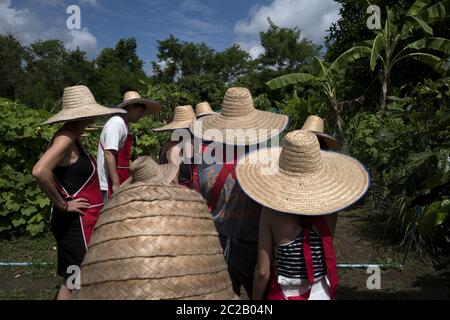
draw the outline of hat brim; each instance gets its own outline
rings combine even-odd
[[[157,132],[170,131],[180,129],[189,129],[190,124],[194,121],[189,120],[191,121],[174,121],[162,127],[152,129],[152,131]]]
[[[142,181],[142,183],[146,183],[146,184],[150,183],[159,184],[169,184],[176,178],[179,168],[180,167],[174,164],[170,163],[169,164],[159,165],[160,170],[159,174],[151,178],[144,181]],[[141,182],[133,182],[131,177],[129,177],[121,186],[120,188],[121,190],[137,185]]]
[[[216,115],[219,113],[212,111],[210,112],[205,112],[197,114],[196,115],[197,119],[198,119],[205,116]]]
[[[149,115],[158,113],[161,111],[161,107],[159,103],[155,101],[147,99],[139,98],[137,99],[131,99],[121,103],[116,106],[116,108],[125,108],[130,105],[135,104],[144,104],[146,107],[146,111],[145,115]]]
[[[285,130],[288,124],[289,120],[287,116],[259,110],[254,110],[250,115],[239,117],[225,117],[220,113],[199,119],[190,125],[190,130],[195,136],[208,141],[213,141],[230,145],[252,145],[264,142],[278,135]]]
[[[126,110],[115,108],[109,108],[102,106],[98,104],[93,104],[80,107],[69,109],[62,110],[52,117],[40,125],[48,125],[63,122],[76,121],[93,118],[104,116],[109,116],[117,114],[122,114],[126,113]]]
[[[368,190],[370,185],[370,175],[367,169],[356,159],[336,152],[328,151],[321,151],[323,162],[323,167],[321,171],[315,173],[293,174],[278,167],[279,159],[282,148],[271,148],[252,152],[239,160],[236,170],[238,181],[244,192],[251,198],[262,205],[277,211],[301,215],[315,216],[331,214],[342,210],[350,206],[362,198]]]
[[[312,131],[310,132],[314,133],[317,136],[319,140],[323,142],[330,150],[340,150],[342,146],[341,145],[335,138],[322,132]]]

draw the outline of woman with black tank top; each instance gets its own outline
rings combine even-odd
[[[73,86],[64,89],[62,111],[46,121],[43,125],[65,122],[62,128],[58,130],[52,139],[47,150],[33,168],[33,175],[42,189],[52,201],[51,230],[55,237],[57,244],[58,266],[58,274],[65,279],[57,295],[57,299],[70,299],[71,291],[77,287],[72,283],[68,283],[68,279],[73,273],[80,266],[85,255],[91,234],[103,204],[95,163],[89,155],[81,145],[81,136],[87,125],[96,117],[126,112],[120,109],[111,109],[98,105],[88,88],[84,86]]]

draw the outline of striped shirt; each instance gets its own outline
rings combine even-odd
[[[288,278],[297,279],[308,279],[303,249],[303,229],[298,236],[294,240],[287,244],[283,245],[274,245],[274,260],[278,275]],[[321,238],[314,230],[310,229],[309,235],[309,239],[313,261],[314,277],[316,279],[322,276],[326,275],[326,266],[323,249]]]

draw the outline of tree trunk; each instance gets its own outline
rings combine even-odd
[[[382,89],[381,96],[380,106],[381,114],[381,121],[383,124],[383,121],[385,113],[387,97],[389,86],[389,73],[384,71],[382,71],[380,76],[381,88]]]
[[[344,125],[343,120],[340,115],[339,105],[338,105],[337,101],[335,101],[332,103],[332,107],[334,111],[334,115],[336,122],[336,126],[339,140],[343,143],[342,144],[344,143],[343,138],[344,140],[344,134],[343,129]]]

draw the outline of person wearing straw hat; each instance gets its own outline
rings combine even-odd
[[[356,159],[336,152],[320,150],[320,145],[317,136],[308,131],[298,130],[287,134],[282,148],[271,148],[255,151],[240,159],[236,171],[238,181],[246,194],[264,207],[261,214],[259,238],[258,260],[254,277],[253,299],[296,300],[334,299],[338,283],[336,264],[332,241],[335,227],[335,216],[338,212],[347,208],[362,198],[368,190],[370,183],[370,175],[364,166]]]
[[[32,173],[41,188],[45,192],[52,202],[51,230],[57,242],[58,274],[66,280],[73,272],[69,273],[68,266],[80,266],[85,255],[92,231],[103,205],[96,165],[93,159],[81,145],[81,137],[87,125],[96,117],[127,113],[124,109],[107,108],[96,103],[94,96],[86,86],[79,85],[65,88],[62,100],[62,110],[41,125],[48,125],[58,123],[65,123],[54,135],[47,150],[33,168]],[[58,293],[57,299],[69,299],[71,292],[63,282]]]
[[[233,286],[234,292],[240,296],[242,286],[250,298],[252,294],[254,269],[256,264],[259,221],[261,206],[246,195],[242,190],[236,180],[235,165],[238,152],[247,153],[251,147],[255,148],[269,139],[278,136],[287,126],[289,120],[287,116],[261,111],[255,109],[250,91],[246,88],[229,88],[225,94],[222,105],[222,113],[209,116],[196,121],[190,128],[196,138],[206,142],[212,141],[211,145],[215,150],[215,154],[219,157],[218,147],[225,146],[225,151],[222,159],[216,159],[216,163],[200,165],[199,178],[200,191],[207,203],[214,220],[224,252]],[[205,155],[211,152],[208,146]],[[249,134],[245,136],[245,129]]]
[[[306,120],[303,126],[302,126],[301,130],[309,131],[315,134],[319,141],[322,150],[340,150],[341,146],[339,142],[333,137],[329,135],[324,133],[324,125],[325,127],[324,121],[321,117],[314,115],[310,115]]]
[[[198,184],[197,182],[195,169],[196,167],[193,162],[193,149],[191,135],[189,130],[189,125],[196,120],[195,113],[191,105],[186,105],[182,106],[177,106],[175,109],[172,121],[162,127],[153,129],[156,132],[171,132],[171,136],[170,140],[166,141],[161,150],[159,159],[159,163],[162,164],[173,163],[179,165],[178,183],[189,188],[196,189]],[[179,161],[182,159],[190,159],[190,163],[185,163],[189,161]]]
[[[216,112],[214,112],[208,102],[202,102],[198,104],[197,104],[195,108],[195,112],[197,119],[199,119],[203,117],[216,114]]]
[[[150,100],[141,98],[140,94],[135,91],[129,91],[124,94],[123,102],[115,107],[125,109],[128,113],[112,117],[103,127],[99,142],[97,159],[98,171],[102,193],[105,200],[112,194],[116,192],[120,186],[129,176],[129,169],[133,139],[128,127],[129,123],[133,123],[139,121],[142,117],[160,112],[161,108],[160,103]]]

